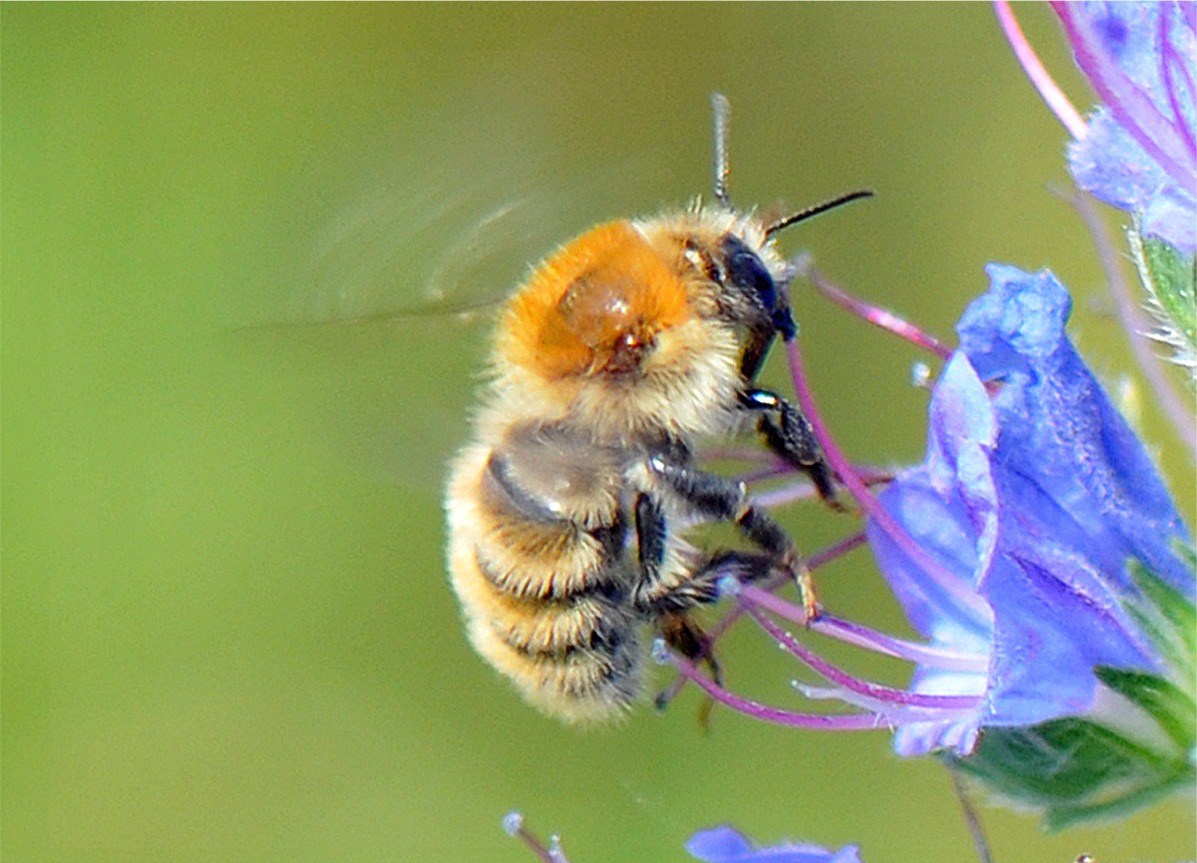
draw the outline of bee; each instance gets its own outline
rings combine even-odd
[[[715,201],[651,218],[615,220],[591,229],[554,252],[506,302],[494,336],[490,377],[473,420],[473,438],[452,461],[446,499],[449,572],[473,647],[536,707],[567,722],[596,723],[623,716],[640,696],[645,662],[642,633],[651,628],[679,653],[718,669],[691,611],[718,599],[718,580],[729,573],[747,581],[785,570],[797,577],[807,608],[816,609],[809,577],[791,537],[765,512],[750,502],[743,484],[703,470],[694,460],[696,442],[729,435],[753,417],[766,447],[809,477],[825,501],[835,503],[834,481],[806,418],[784,398],[754,383],[773,341],[797,334],[786,291],[792,270],[774,248],[773,235],[792,225],[872,192],[856,191],[769,223],[731,205],[727,190],[727,101],[715,94]],[[751,549],[701,552],[682,538],[688,528],[707,521],[733,524]]]

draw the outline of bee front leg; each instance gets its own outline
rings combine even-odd
[[[769,390],[753,388],[742,391],[739,396],[741,408],[761,413],[757,426],[767,447],[786,462],[809,477],[822,500],[837,511],[844,511],[845,507],[837,498],[831,469],[827,463],[809,420],[791,403]]]

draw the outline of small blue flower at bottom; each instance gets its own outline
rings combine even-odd
[[[960,346],[945,368],[932,398],[927,459],[899,476],[880,497],[887,512],[943,567],[938,575],[912,562],[875,523],[868,534],[880,566],[915,627],[945,652],[988,657],[986,671],[965,671],[919,666],[911,687],[914,692],[981,696],[972,715],[907,724],[897,730],[897,752],[913,756],[946,747],[968,756],[983,727],[1028,727],[1059,717],[1091,715],[1100,699],[1099,666],[1163,674],[1162,660],[1128,604],[1138,595],[1126,563],[1135,560],[1192,603],[1195,580],[1174,545],[1188,540],[1187,531],[1150,459],[1064,333],[1071,300],[1050,271],[1030,275],[1010,266],[990,264],[991,289],[969,307],[959,324]]]
[[[765,848],[758,848],[740,833],[730,826],[721,826],[697,833],[686,844],[686,849],[693,857],[706,863],[862,863],[857,846],[850,845],[834,852],[816,845],[787,843]]]

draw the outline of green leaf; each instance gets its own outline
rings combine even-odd
[[[980,781],[989,790],[1017,806],[1041,811],[1045,829],[1060,829],[1080,822],[1120,817],[1183,788],[1190,788],[1197,777],[1186,752],[1161,753],[1116,732],[1083,719],[1070,718],[1050,721],[1031,728],[991,728],[984,732],[974,753],[965,758],[944,756],[958,769]]]
[[[1161,325],[1161,331],[1152,335],[1175,349],[1172,360],[1193,370],[1197,369],[1197,258],[1184,256],[1165,242],[1152,238],[1143,237],[1136,226],[1128,231],[1128,237],[1141,280],[1149,296],[1149,307]]]
[[[1177,745],[1181,752],[1186,752],[1197,743],[1197,707],[1192,698],[1171,682],[1155,675],[1134,671],[1099,666],[1094,672],[1105,685],[1142,707]]]
[[[1127,609],[1151,640],[1156,648],[1181,680],[1193,681],[1197,667],[1197,608],[1189,598],[1166,583],[1140,561],[1131,558],[1127,565],[1129,574],[1143,598],[1127,601]],[[1197,562],[1192,547],[1177,542],[1176,554],[1192,567],[1197,580]]]

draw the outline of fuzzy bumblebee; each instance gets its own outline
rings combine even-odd
[[[776,231],[869,192],[854,192],[770,224],[731,207],[726,192],[726,101],[716,95],[716,183],[714,203],[652,218],[614,221],[591,229],[553,253],[509,299],[499,320],[488,383],[474,417],[472,439],[453,461],[446,498],[449,572],[473,647],[536,707],[570,722],[604,721],[624,714],[644,687],[644,631],[651,628],[682,654],[717,667],[690,612],[717,599],[716,581],[729,573],[750,581],[786,569],[798,577],[808,607],[815,608],[808,577],[790,537],[764,512],[750,504],[742,484],[701,470],[692,456],[697,441],[728,436],[748,418],[755,420],[768,448],[810,476],[823,498],[834,499],[833,480],[805,419],[787,401],[753,383],[773,341],[796,333],[784,288],[790,271],[771,241]],[[682,537],[688,526],[713,520],[733,523],[753,549],[700,552]]]

